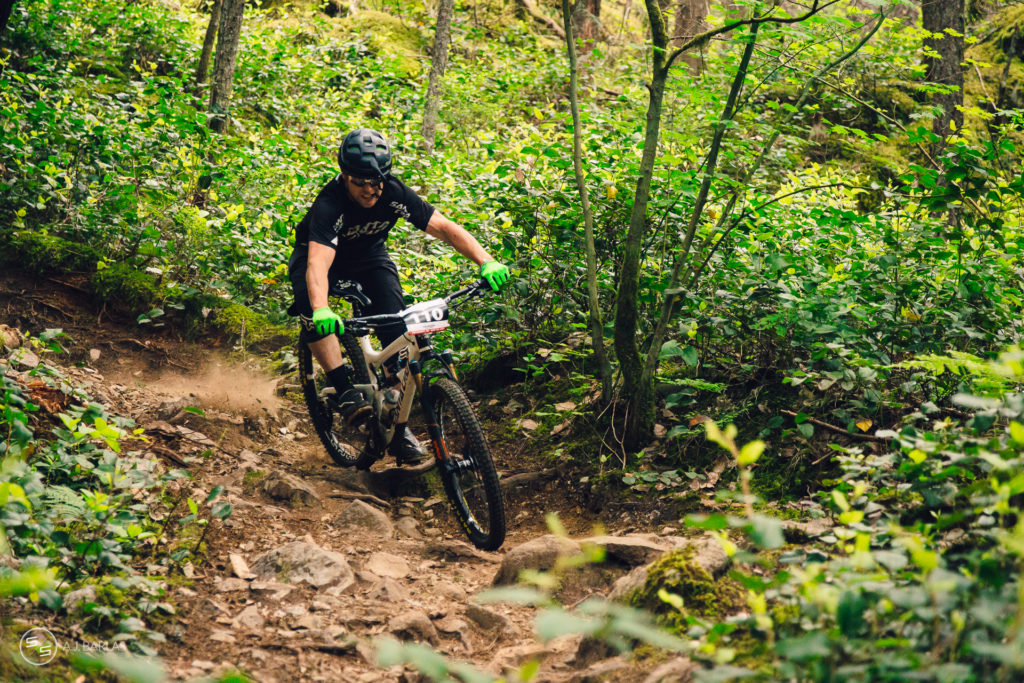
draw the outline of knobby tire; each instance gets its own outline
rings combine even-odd
[[[441,430],[440,455],[439,469],[444,488],[462,527],[472,543],[483,550],[496,550],[504,542],[506,531],[505,509],[497,475],[484,433],[475,412],[461,387],[451,379],[441,378],[433,382],[430,389],[433,410]],[[450,467],[453,462],[462,463],[462,468]]]
[[[300,380],[306,405],[310,415],[312,425],[325,449],[334,462],[343,467],[358,466],[361,454],[352,454],[344,447],[339,439],[339,434],[346,434],[342,420],[320,396],[320,391],[328,384],[325,374],[314,359],[308,344],[300,342],[298,346],[298,360]],[[354,371],[353,382],[357,384],[370,384],[369,376],[361,349],[355,337],[350,332],[340,335],[341,344]]]

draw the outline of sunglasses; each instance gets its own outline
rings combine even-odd
[[[369,186],[379,187],[383,185],[383,181],[379,179],[359,179],[350,177],[349,180],[354,186],[361,188]]]

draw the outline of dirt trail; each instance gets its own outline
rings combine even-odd
[[[545,533],[544,514],[558,511],[572,534],[585,535],[598,523],[614,530],[616,523],[589,515],[566,497],[564,481],[542,479],[507,491],[509,536],[501,551],[487,554],[471,547],[460,532],[435,479],[383,471],[367,474],[338,468],[329,459],[310,428],[303,405],[289,398],[289,379],[264,375],[255,360],[229,360],[222,352],[100,320],[73,289],[0,277],[0,321],[37,333],[46,327],[64,327],[74,338],[68,372],[93,383],[91,392],[115,413],[132,417],[159,441],[171,467],[185,463],[194,478],[187,493],[195,500],[203,499],[216,486],[223,486],[234,513],[206,536],[204,560],[188,565],[168,589],[178,615],[160,628],[168,638],[158,649],[175,680],[187,680],[238,667],[259,681],[382,681],[421,680],[401,665],[385,670],[376,665],[371,641],[381,634],[429,644],[445,654],[500,675],[536,658],[542,663],[538,681],[646,680],[648,674],[620,658],[593,664],[611,653],[577,657],[580,637],[566,637],[542,646],[533,634],[533,608],[505,604],[477,606],[472,596],[491,586],[508,551]],[[615,565],[572,587],[572,599],[608,592],[612,581],[630,570],[629,562]],[[534,467],[506,458],[513,446],[495,441],[496,465],[504,478]],[[142,572],[165,576],[169,567],[150,564]]]

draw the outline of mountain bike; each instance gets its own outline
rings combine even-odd
[[[364,394],[372,406],[371,416],[357,431],[346,427],[332,405],[333,390],[307,344],[300,342],[298,352],[300,381],[313,426],[329,455],[338,465],[366,469],[385,455],[397,425],[408,423],[417,393],[444,489],[467,536],[474,545],[488,551],[502,546],[506,531],[504,503],[489,447],[475,412],[458,379],[451,351],[435,351],[431,345],[431,335],[449,327],[449,312],[456,304],[492,291],[485,279],[445,296],[417,303],[398,313],[369,316],[359,315],[371,302],[356,282],[340,281],[331,287],[330,296],[350,302],[354,318],[344,319],[344,334],[338,335],[353,374],[354,386]],[[373,350],[368,336],[379,327],[402,323],[406,332],[380,351]],[[358,433],[365,436],[365,445],[356,453],[344,443]]]

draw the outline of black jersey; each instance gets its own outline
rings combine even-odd
[[[364,261],[374,257],[387,256],[385,241],[389,232],[399,218],[404,218],[418,229],[425,230],[434,211],[433,207],[402,182],[392,177],[385,181],[381,195],[372,208],[364,208],[349,196],[340,174],[324,186],[305,215],[296,228],[295,250],[308,250],[308,242],[313,241],[336,249],[336,258],[347,262]]]

